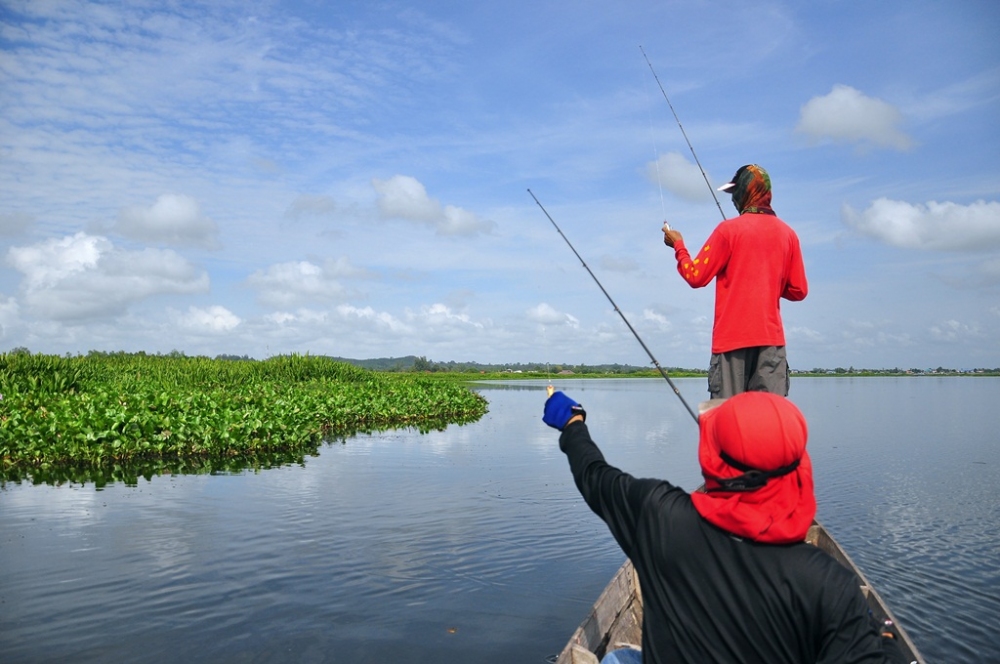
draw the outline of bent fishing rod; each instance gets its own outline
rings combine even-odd
[[[716,195],[715,190],[710,183],[705,172],[685,131],[674,108],[667,95],[663,86],[641,44],[639,47],[654,77],[664,98],[665,99],[697,165],[724,221],[726,216]]]
[[[669,376],[656,359],[620,309],[560,228],[529,187],[528,192],[576,256],[595,282],[649,357],[652,363],[667,382],[697,424],[698,416],[684,398]]]

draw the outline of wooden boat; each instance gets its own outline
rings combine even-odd
[[[556,660],[556,664],[597,664],[607,651],[625,644],[641,645],[642,601],[638,579],[630,561],[626,560],[597,600],[590,613],[577,629]],[[860,587],[876,620],[880,622],[889,619],[894,623],[899,635],[899,645],[908,661],[918,664],[926,663],[903,628],[857,566],[819,522],[814,522],[807,535],[807,541],[827,552],[856,575]]]

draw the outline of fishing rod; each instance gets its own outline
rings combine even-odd
[[[706,174],[682,125],[667,95],[663,86],[641,44],[639,47],[658,85],[660,90],[670,109],[693,156],[706,184],[711,192],[713,199],[722,216],[725,221],[726,216],[717,197],[714,189],[708,179]]]
[[[698,416],[692,409],[684,398],[667,373],[661,366],[623,313],[560,228],[529,187],[528,192],[573,252],[601,290],[610,303],[640,344],[656,368],[672,389],[697,424]]]

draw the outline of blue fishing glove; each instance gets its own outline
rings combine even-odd
[[[554,393],[547,400],[544,407],[543,422],[549,426],[562,431],[570,419],[576,415],[581,415],[585,420],[586,414],[582,406],[567,396],[563,392],[559,391]]]

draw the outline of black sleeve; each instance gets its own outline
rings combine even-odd
[[[823,645],[820,652],[819,663],[911,664],[905,658],[895,639],[880,636],[881,629],[874,619],[853,574],[838,568],[847,578],[830,583],[828,587],[832,589],[825,597],[825,618]]]
[[[640,480],[608,464],[597,446],[591,438],[586,423],[576,421],[565,428],[560,438],[560,449],[567,455],[576,485],[588,505],[608,526],[616,540],[627,556],[632,557],[638,519],[646,499],[654,488],[665,483],[660,480]]]

